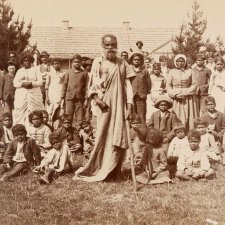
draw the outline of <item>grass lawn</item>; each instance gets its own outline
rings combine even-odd
[[[136,193],[134,191],[132,181],[128,179],[119,183],[102,182],[98,183],[89,183],[72,181],[73,174],[61,176],[50,185],[40,185],[35,175],[30,173],[4,183],[0,183],[0,225],[11,224],[22,224],[26,225],[41,224],[66,224],[74,225],[87,224],[121,225],[126,224],[132,225],[137,224],[143,225],[152,224],[162,225],[167,224],[192,225],[211,224],[206,222],[207,217],[213,221],[217,221],[219,225],[225,224],[225,176],[223,167],[219,166],[217,173],[217,179],[208,181],[184,182],[175,181],[175,184],[167,184],[152,186],[141,186],[140,190]]]

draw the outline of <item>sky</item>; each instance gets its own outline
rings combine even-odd
[[[122,21],[129,21],[131,27],[142,27],[179,28],[183,21],[188,21],[187,13],[191,11],[192,0],[85,0],[8,0],[11,4],[14,10],[16,16],[24,17],[25,21],[28,22],[32,17],[33,26],[61,26],[62,20],[68,20],[71,27],[117,27],[122,26]],[[204,36],[213,40],[220,34],[225,41],[225,0],[199,0],[200,7],[208,23],[207,29]]]

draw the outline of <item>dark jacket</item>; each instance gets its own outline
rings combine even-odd
[[[204,110],[206,111],[203,111],[201,115],[201,119],[205,121],[209,124],[215,124],[215,128],[213,129],[217,132],[217,136],[222,142],[223,135],[225,131],[225,118],[224,114],[218,111],[216,111],[216,114],[214,118],[212,118],[208,112],[208,111]]]
[[[131,78],[131,82],[134,96],[138,96],[142,99],[146,99],[148,94],[150,93],[151,87],[151,83],[150,76],[147,70],[145,69],[141,69],[140,67],[139,71],[134,71],[136,75],[136,76]]]
[[[13,81],[14,77],[8,74],[4,74],[3,76],[0,76],[0,99],[3,99],[5,101],[14,101],[15,89],[13,85]]]
[[[81,100],[85,99],[86,95],[86,89],[88,82],[88,75],[87,71],[81,69],[79,72],[77,72],[73,69],[71,69],[66,72],[64,80],[62,89],[61,98],[68,100],[71,100],[75,98],[75,97],[80,100]]]
[[[41,157],[40,150],[36,144],[35,140],[31,138],[27,137],[26,138],[23,147],[23,152],[28,164],[33,165],[39,165],[41,161]],[[16,154],[17,148],[17,143],[18,143],[17,139],[13,139],[9,144],[3,157],[4,163],[11,163],[12,161],[13,156]]]
[[[168,138],[170,142],[171,141],[175,135],[173,131],[173,130],[178,123],[181,123],[181,121],[179,120],[174,112],[170,112],[168,109],[166,112],[166,114],[162,120],[160,113],[160,110],[157,111],[152,113],[151,117],[147,124],[148,127],[160,130],[162,133],[164,138]]]
[[[211,73],[211,70],[205,67],[201,68],[201,69],[196,66],[192,70],[193,77],[196,79],[197,85],[196,95],[200,97],[202,96],[206,96],[208,95],[209,81]]]
[[[77,144],[81,144],[81,139],[79,135],[79,133],[77,129],[73,127],[71,127],[67,130],[63,127],[59,128],[54,132],[57,132],[60,136],[61,140],[67,141],[69,147],[71,147]]]

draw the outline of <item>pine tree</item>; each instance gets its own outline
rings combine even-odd
[[[196,55],[199,51],[201,46],[204,46],[204,42],[202,40],[202,36],[207,27],[207,23],[206,19],[203,18],[203,13],[204,12],[200,11],[200,7],[197,1],[195,0],[194,0],[192,6],[192,13],[190,16],[188,13],[188,17],[189,21],[187,24],[183,24],[181,27],[179,35],[176,36],[174,41],[177,47],[173,48],[173,53],[175,54],[180,53],[184,54],[188,57],[189,57],[193,60],[195,60]]]
[[[5,67],[5,66],[8,60],[8,55],[10,51],[16,52],[18,56],[27,46],[29,42],[29,39],[31,34],[32,22],[28,23],[27,27],[25,29],[25,23],[23,18],[20,22],[19,19],[19,15],[15,21],[14,18],[14,12],[10,4],[5,1],[7,0],[0,0],[0,69],[6,68]]]

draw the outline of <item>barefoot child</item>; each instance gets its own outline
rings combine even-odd
[[[12,129],[13,134],[14,138],[10,143],[6,150],[5,154],[4,155],[4,160],[2,165],[0,165],[0,174],[4,174],[3,175],[0,180],[5,181],[14,176],[18,175],[25,170],[29,169],[33,166],[35,165],[39,165],[41,160],[40,150],[36,144],[35,140],[26,136],[27,132],[25,128],[22,124],[16,124]]]
[[[42,161],[39,167],[45,174],[39,178],[41,183],[49,184],[53,177],[55,173],[59,174],[65,171],[66,165],[68,164],[70,168],[71,171],[73,171],[72,154],[67,144],[63,143],[59,134],[55,132],[51,134],[50,133],[49,140],[52,146],[52,149],[48,151],[48,152]]]

